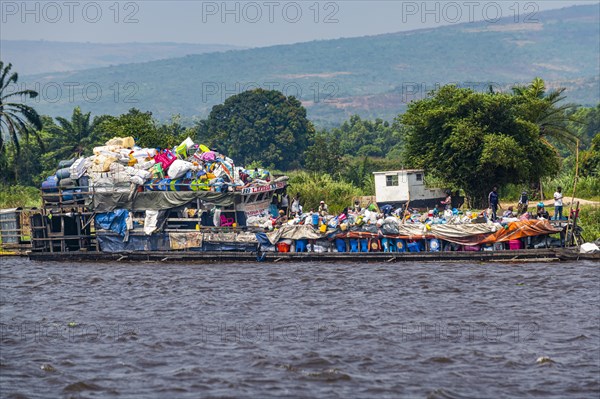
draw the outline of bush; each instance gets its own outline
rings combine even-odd
[[[290,177],[288,191],[290,197],[294,197],[298,192],[300,195],[300,201],[305,212],[318,208],[320,200],[324,200],[328,205],[331,214],[340,213],[346,207],[352,206],[354,197],[362,196],[364,192],[352,184],[345,181],[334,181],[330,175],[319,173],[310,173],[303,171],[295,171],[288,174]]]
[[[543,183],[544,185],[544,194],[545,198],[553,198],[553,194],[558,186],[562,187],[565,197],[570,197],[572,193],[574,181],[574,174],[562,174],[553,179],[549,179]],[[580,177],[578,179],[576,190],[575,197],[579,198],[590,199],[590,200],[599,198],[600,188],[600,178],[593,176]]]
[[[600,238],[600,206],[588,205],[580,207],[579,222],[578,220],[579,226],[583,227],[583,237],[586,242],[592,242]]]
[[[12,186],[8,185],[9,186],[0,186],[0,208],[34,207],[41,207],[41,197],[40,190],[34,187],[16,185]]]

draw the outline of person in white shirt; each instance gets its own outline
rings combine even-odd
[[[559,186],[554,194],[554,208],[555,206],[554,215],[554,219],[557,220],[562,220],[563,200],[562,188]]]
[[[292,201],[291,210],[292,215],[297,215],[301,213],[300,210],[301,209],[300,202],[300,196],[298,192],[293,199]]]

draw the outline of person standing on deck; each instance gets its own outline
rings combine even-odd
[[[554,204],[555,208],[554,213],[554,219],[557,220],[561,220],[562,218],[563,204],[563,199],[562,188],[559,186],[554,194]]]
[[[298,192],[293,199],[292,202],[291,207],[291,211],[292,215],[296,215],[300,214],[300,195]]]
[[[452,205],[452,200],[451,193],[449,190],[445,192],[447,196],[445,200],[441,201],[441,205],[445,205],[445,210],[451,209]]]
[[[497,217],[497,211],[499,206],[502,209],[499,203],[499,196],[497,192],[497,188],[495,185],[490,193],[489,192],[488,199],[488,204],[492,211],[492,221],[496,221]]]
[[[284,213],[286,216],[288,215],[289,199],[287,192],[284,192],[281,197],[281,200],[280,209],[284,211]]]

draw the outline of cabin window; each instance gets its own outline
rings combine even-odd
[[[398,175],[387,175],[386,178],[386,186],[398,186]]]
[[[416,181],[423,181],[423,177],[422,174],[418,173],[416,175]]]

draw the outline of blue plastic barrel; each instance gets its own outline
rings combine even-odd
[[[73,197],[74,191],[72,190],[64,190],[62,194],[62,200],[65,201],[72,201],[74,197],[74,195]]]
[[[298,239],[300,240],[296,240],[296,252],[307,252],[307,240],[305,239]]]
[[[363,239],[361,240],[360,241],[360,252],[368,252],[368,247],[369,241],[367,239]]]
[[[355,252],[353,253],[359,252],[359,244],[357,239],[351,239],[349,240],[350,244],[350,252]]]
[[[381,241],[384,253],[385,252],[390,252],[390,241],[389,239],[384,237]]]
[[[61,160],[58,164],[58,168],[60,169],[65,168],[69,168],[74,163],[76,159],[74,157],[73,159],[65,160]]]
[[[338,238],[335,241],[336,247],[338,252],[346,252],[346,245],[345,240]]]
[[[70,176],[70,170],[67,166],[67,168],[62,168],[56,171],[56,175],[59,179],[63,179],[71,177]]]
[[[58,183],[58,179],[54,176],[50,176],[52,177],[48,177],[44,182],[43,181],[41,187],[43,192],[45,193],[56,192],[58,191],[57,187]]]
[[[411,252],[420,252],[420,247],[418,242],[409,242],[407,245],[408,251]]]

